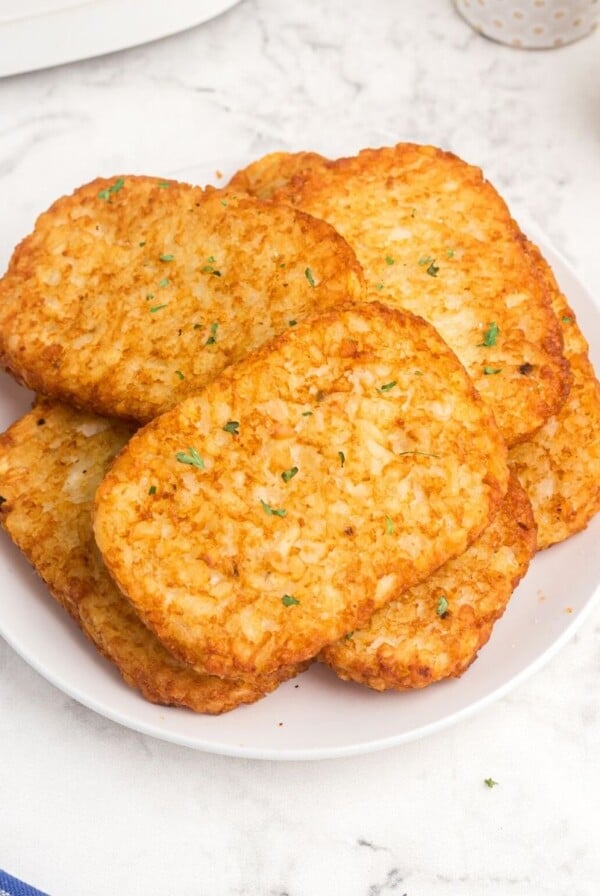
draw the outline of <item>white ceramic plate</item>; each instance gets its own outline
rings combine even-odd
[[[102,55],[159,39],[203,23],[235,5],[238,0],[133,0],[0,0],[0,77],[18,74]]]
[[[101,657],[53,601],[19,553],[3,534],[0,541],[0,633],[32,667],[63,691],[102,715],[146,734],[205,751],[244,757],[285,760],[328,758],[369,752],[416,739],[452,724],[497,699],[543,665],[572,636],[600,593],[600,515],[585,532],[538,555],[478,659],[461,678],[412,693],[378,693],[338,680],[331,671],[317,664],[258,703],[218,717],[199,716],[183,709],[159,707],[146,702],[122,682],[117,672]],[[591,344],[596,368],[600,369],[600,310],[568,265],[533,227],[527,228],[554,268]],[[3,428],[29,407],[30,395],[0,373],[0,424]],[[214,179],[215,166],[207,165],[175,173],[180,179],[202,184]]]

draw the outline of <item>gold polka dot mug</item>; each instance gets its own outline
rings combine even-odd
[[[591,33],[596,27],[600,11],[600,0],[454,0],[457,10],[473,28],[489,38],[512,46],[533,49],[558,47],[579,39]]]

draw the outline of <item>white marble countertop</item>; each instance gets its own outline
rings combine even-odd
[[[164,743],[120,727],[69,699],[37,675],[2,641],[0,648],[0,866],[55,896],[99,896],[109,891],[134,896],[316,896],[321,893],[352,896],[597,896],[599,889],[600,721],[598,696],[600,609],[595,610],[575,638],[540,672],[476,717],[420,742],[353,759],[283,764],[211,756]],[[352,149],[405,140],[437,143],[480,165],[509,201],[527,212],[561,248],[596,295],[600,295],[600,35],[556,51],[515,51],[479,38],[444,0],[375,0],[359,5],[337,0],[246,0],[215,21],[159,42],[102,58],[0,81],[0,265],[52,199],[95,176],[124,171],[169,174],[204,160],[257,155],[274,148]],[[500,784],[491,790],[482,781],[490,775]]]

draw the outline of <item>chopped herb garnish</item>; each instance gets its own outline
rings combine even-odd
[[[164,279],[160,280],[158,284],[159,288],[165,288],[169,286],[171,281],[167,278],[162,278]]]
[[[210,328],[210,335],[206,341],[205,345],[213,344],[217,343],[216,336],[219,325],[218,322],[214,322]]]
[[[101,200],[108,201],[110,200],[111,194],[115,194],[119,192],[123,187],[125,182],[123,177],[119,177],[113,184],[106,188],[100,191],[97,195]]]
[[[228,206],[228,202],[225,200],[221,200],[221,204],[223,207],[227,207]]]
[[[420,258],[418,262],[419,266],[424,266],[430,264],[433,260],[434,259],[430,256],[424,256]]]
[[[154,293],[148,293],[146,296],[146,301],[150,300],[154,298]]]
[[[351,631],[344,636],[346,640],[350,640],[352,639],[354,635],[354,631]]]
[[[299,605],[300,601],[293,596],[286,593],[281,599],[284,606],[289,607],[287,606]]]
[[[288,323],[289,326],[293,326],[297,325],[297,321],[293,319],[291,320],[289,320]]]
[[[311,287],[315,287],[315,281],[311,270],[308,266],[305,270],[305,275]]]
[[[239,435],[239,425],[240,427],[239,421],[230,420],[223,426],[223,430],[233,435]]]
[[[487,328],[484,332],[483,338],[483,342],[479,344],[481,348],[482,347],[491,347],[496,345],[499,334],[499,329],[498,325],[494,322],[490,322]]]
[[[176,370],[175,373],[180,380],[185,380],[185,376],[180,370]]]
[[[198,323],[195,323],[193,327],[194,330],[200,330],[202,325]]]
[[[215,258],[215,257],[211,255],[207,258],[207,262],[211,264],[214,264],[216,259]]]
[[[156,185],[160,188],[170,188],[172,183],[164,181],[159,181]]]
[[[386,263],[389,267],[390,266],[395,264],[395,259],[392,257],[388,255],[385,258]]]
[[[435,258],[430,264],[426,271],[427,274],[433,277],[437,277],[437,275],[439,271],[439,267],[435,263]]]
[[[446,254],[447,258],[451,258],[454,257],[455,253],[454,249],[449,248],[446,250]]]
[[[282,508],[272,508],[268,503],[261,499],[261,504],[265,512],[269,515],[275,516],[282,517],[286,516],[287,511]]]
[[[389,516],[385,516],[385,533],[389,535],[389,534],[393,534],[394,530],[394,525],[392,520]]]
[[[345,455],[343,451],[338,451],[338,456],[340,460],[340,463],[341,467],[344,467],[346,458],[345,459]]]
[[[146,245],[146,241],[142,241],[138,243],[139,247],[144,247]]]
[[[498,786],[499,782],[496,781],[490,777],[485,779],[484,778],[484,782],[487,787],[491,789],[495,786]]]
[[[286,263],[280,263],[279,266],[280,269],[282,269],[286,267]]]
[[[151,313],[155,313],[167,307],[168,303],[164,304],[162,304],[154,306],[149,309]]]
[[[484,375],[492,375],[499,374],[502,370],[502,368],[493,368],[488,366],[484,366],[483,371]]]
[[[313,412],[311,411],[307,411],[302,413],[302,416],[312,416],[313,414]]]
[[[381,387],[376,390],[379,392],[387,392],[389,391],[397,385],[397,381],[392,381],[382,385]]]
[[[569,324],[573,322],[573,317],[568,315],[563,315],[561,319],[562,321],[563,322]]]
[[[439,599],[436,608],[436,612],[438,616],[443,617],[448,611],[449,605],[448,601],[446,597],[442,595]]]
[[[193,447],[189,447],[187,455],[185,452],[177,452],[175,456],[180,463],[192,465],[203,470],[205,467],[203,458],[199,456],[198,452]]]
[[[148,495],[152,495],[156,494],[157,488],[155,485],[151,485],[148,491]]]
[[[379,291],[383,289],[384,288],[384,284],[382,283],[378,283],[375,287],[375,289]]]
[[[281,473],[281,477],[286,484],[298,473],[299,469],[297,466],[295,466]]]
[[[439,456],[435,454],[423,452],[418,450],[410,450],[412,451],[399,452],[397,456],[401,456],[414,455],[423,456],[432,458],[439,459]]]
[[[174,261],[174,257],[176,257],[172,254],[161,254],[159,258],[160,258],[160,261],[165,262],[170,262]]]

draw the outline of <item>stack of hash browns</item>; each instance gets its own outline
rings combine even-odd
[[[575,317],[539,250],[526,239],[496,191],[477,169],[434,147],[401,144],[332,161],[314,153],[274,153],[247,166],[221,191],[138,175],[99,179],[54,203],[15,250],[0,287],[0,360],[15,379],[39,393],[32,410],[0,436],[0,523],[81,630],[148,701],[218,714],[259,699],[318,659],[340,676],[379,690],[420,688],[466,671],[488,639],[535,552],[583,529],[600,507],[600,389]]]

